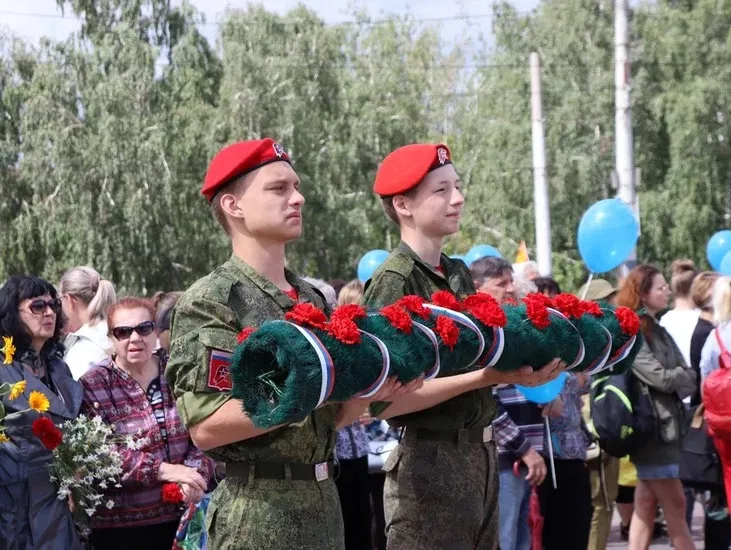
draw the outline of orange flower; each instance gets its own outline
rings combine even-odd
[[[8,399],[12,401],[16,399],[25,392],[26,387],[27,383],[24,379],[12,385]]]
[[[3,364],[12,364],[13,360],[16,349],[13,343],[13,338],[4,336],[3,339],[4,344],[0,351],[3,351],[4,357]]]
[[[30,409],[40,413],[45,413],[50,407],[50,403],[48,399],[42,392],[33,390],[31,393],[28,400]]]

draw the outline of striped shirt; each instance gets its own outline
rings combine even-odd
[[[109,488],[105,495],[114,501],[115,505],[111,510],[101,506],[91,519],[91,528],[123,527],[151,525],[180,520],[181,512],[179,505],[162,503],[162,484],[157,478],[160,463],[182,464],[196,469],[205,480],[211,480],[214,464],[195,447],[180,420],[173,397],[164,377],[160,376],[156,379],[159,389],[152,392],[152,400],[148,396],[148,392],[140,386],[138,382],[108,358],[84,374],[80,380],[84,390],[82,412],[90,416],[100,416],[104,422],[114,426],[116,434],[120,436],[132,435],[135,439],[145,438],[148,442],[139,449],[129,449],[119,444],[118,449],[123,459],[123,472],[120,482],[122,488]],[[160,363],[160,373],[164,371],[167,357],[161,352]]]
[[[493,390],[498,404],[498,413],[493,423],[493,434],[498,447],[499,466],[501,470],[512,469],[514,462],[518,461],[532,448],[539,453],[543,452],[544,435],[545,431],[541,408],[537,405],[527,400],[514,385],[500,385]]]

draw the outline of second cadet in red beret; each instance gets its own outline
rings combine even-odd
[[[497,456],[491,427],[497,408],[491,386],[505,383],[535,385],[559,373],[560,363],[552,364],[536,374],[529,369],[516,373],[503,373],[487,368],[424,382],[423,402],[416,398],[373,404],[371,414],[385,418],[396,427],[405,427],[407,436],[400,442],[399,455],[389,458],[384,496],[385,508],[389,511],[388,548],[396,550],[428,550],[434,548],[467,548],[496,549],[499,543],[498,500],[499,481]],[[416,294],[429,301],[436,292],[448,293],[458,300],[477,292],[470,271],[462,260],[451,259],[441,252],[444,238],[457,232],[464,199],[460,190],[461,183],[452,163],[449,149],[443,144],[414,144],[397,149],[385,158],[377,172],[373,191],[382,198],[385,213],[399,225],[401,242],[376,271],[366,285],[364,304],[375,309],[394,303],[408,294]],[[435,442],[439,442],[439,465],[426,480],[419,470],[422,461],[433,461]]]
[[[374,185],[374,192],[381,196],[391,196],[404,193],[416,187],[424,178],[430,172],[451,163],[451,156],[449,148],[442,144],[412,144],[400,148],[389,154],[383,161],[378,169]]]

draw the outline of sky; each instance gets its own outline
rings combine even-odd
[[[468,33],[477,37],[480,33],[491,36],[491,3],[487,0],[360,0],[355,5],[365,7],[373,18],[382,18],[390,14],[401,15],[409,14],[418,19],[451,18],[464,17],[464,19],[441,21],[442,36],[447,42],[452,42]],[[0,24],[15,34],[36,43],[43,35],[60,40],[79,29],[80,23],[70,12],[64,16],[54,0],[0,0]],[[266,0],[262,3],[268,9],[283,14],[301,3],[314,10],[328,23],[337,23],[353,20],[349,6],[354,5],[353,0]],[[213,42],[216,34],[215,23],[221,20],[227,7],[245,8],[251,0],[190,0],[199,10],[206,14],[207,25],[200,30]],[[538,0],[511,0],[518,11],[529,11],[538,4]]]

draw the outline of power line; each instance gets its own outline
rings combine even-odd
[[[409,22],[423,23],[436,22],[442,22],[479,19],[491,18],[493,14],[484,13],[480,14],[465,14],[452,16],[434,17],[416,18],[406,17],[402,20]],[[0,16],[11,16],[52,19],[61,19],[82,21],[86,18],[77,16],[68,16],[58,13],[46,13],[18,12],[6,10],[0,10]],[[398,16],[394,14],[392,17],[362,21],[350,20],[331,23],[327,23],[324,25],[330,27],[347,26],[369,26],[383,24],[387,24],[398,20]],[[223,22],[206,21],[196,23],[197,25],[206,26],[223,26]]]

